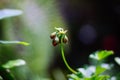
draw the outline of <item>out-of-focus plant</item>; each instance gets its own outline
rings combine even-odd
[[[117,64],[120,65],[120,57],[116,57],[114,58]]]
[[[119,79],[118,75],[120,74],[119,72],[118,74],[113,76],[114,75],[109,74],[111,73],[110,71],[115,68],[113,68],[114,66],[114,64],[106,63],[105,64],[105,59],[109,57],[111,54],[112,56],[114,52],[111,50],[103,50],[97,51],[91,54],[90,54],[89,58],[93,61],[93,63],[86,66],[82,68],[78,68],[77,70],[72,69],[67,62],[65,57],[63,47],[64,43],[67,43],[68,41],[68,39],[66,35],[67,30],[65,30],[62,28],[55,28],[56,31],[52,33],[51,33],[50,37],[53,41],[52,42],[53,46],[59,45],[60,43],[61,52],[63,60],[66,66],[72,73],[73,74],[69,74],[68,77],[69,80],[117,80]],[[120,58],[116,57],[115,60],[120,66]]]
[[[22,14],[22,11],[21,10],[11,9],[1,9],[0,12],[0,20],[5,18],[17,16]]]
[[[15,67],[25,65],[26,64],[24,60],[20,59],[16,59],[18,60],[11,60],[6,63],[1,65],[0,68],[0,73],[1,79],[0,80],[15,80],[14,76],[10,71],[10,69]]]
[[[77,72],[71,68],[67,62],[65,57],[64,52],[63,44],[68,42],[68,39],[66,35],[67,30],[65,30],[62,28],[55,28],[56,31],[52,33],[51,33],[50,37],[53,41],[52,42],[53,46],[59,45],[60,43],[62,57],[65,64],[70,71],[76,74]]]
[[[71,80],[112,80],[110,75],[106,73],[104,73],[108,70],[112,69],[113,65],[111,64],[104,63],[104,60],[109,56],[113,54],[113,51],[101,50],[102,51],[97,51],[94,53],[90,54],[89,58],[94,60],[95,63],[93,64],[91,64],[87,66],[82,68],[78,68],[78,73],[77,74],[73,74],[69,75],[70,79]]]
[[[6,63],[4,64],[0,64],[0,80],[15,80],[14,76],[10,71],[10,69],[15,67],[25,65],[26,64],[24,60],[20,59],[16,59],[18,60],[10,60]],[[0,10],[0,20],[6,18],[20,15],[21,13],[22,15],[22,11],[21,10],[7,9],[4,9]],[[0,40],[0,46],[10,44],[18,44],[25,45],[25,46],[29,45],[29,43],[21,41],[8,41]]]
[[[0,44],[18,44],[25,45],[25,46],[29,45],[29,43],[21,41],[6,41],[0,40]]]

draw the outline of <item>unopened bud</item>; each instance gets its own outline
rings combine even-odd
[[[57,43],[59,43],[59,38],[56,36],[54,39],[56,42]]]
[[[56,34],[56,32],[52,32],[54,33],[51,33],[50,38],[53,39],[55,38]]]
[[[67,30],[65,30],[62,28],[54,28],[57,30],[55,32],[51,33],[50,37],[53,41],[52,42],[53,46],[55,46],[62,43],[67,43],[68,41],[68,39],[66,35]]]
[[[65,34],[65,37],[63,39],[63,43],[67,43],[68,42],[68,38]]]
[[[58,45],[58,44],[54,39],[52,42],[53,47],[54,46]]]

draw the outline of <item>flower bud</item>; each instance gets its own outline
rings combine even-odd
[[[56,42],[57,43],[59,43],[59,38],[56,36],[54,39]]]
[[[55,32],[51,33],[50,37],[53,41],[52,42],[53,46],[55,46],[62,43],[67,43],[68,41],[68,39],[66,35],[67,30],[65,30],[62,28],[54,28],[57,30]]]
[[[55,38],[56,34],[56,32],[52,32],[54,33],[51,33],[50,38],[53,39]]]
[[[58,45],[58,44],[54,39],[52,42],[53,47],[54,46]]]
[[[65,34],[65,37],[63,39],[63,43],[67,43],[68,42],[68,38]]]
[[[53,39],[53,43],[52,41],[53,46],[55,46],[59,44],[59,38],[57,36]]]

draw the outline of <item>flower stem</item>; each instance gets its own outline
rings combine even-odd
[[[62,58],[66,66],[72,73],[76,74],[77,72],[70,67],[66,60],[64,53],[63,44],[62,43],[60,44],[61,50]]]

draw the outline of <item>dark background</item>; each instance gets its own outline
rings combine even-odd
[[[69,53],[66,57],[71,67],[72,67],[75,69],[89,63],[88,60],[89,54],[95,51],[100,50],[113,50],[115,53],[115,55],[109,58],[112,62],[114,56],[120,56],[120,39],[119,35],[120,33],[119,29],[120,25],[120,1],[118,0],[58,0],[59,8],[63,17],[68,25],[68,27],[70,34],[70,42],[71,48]],[[54,67],[56,66],[60,66],[64,69],[67,70],[61,58],[60,57],[56,57],[58,58],[55,58]]]

